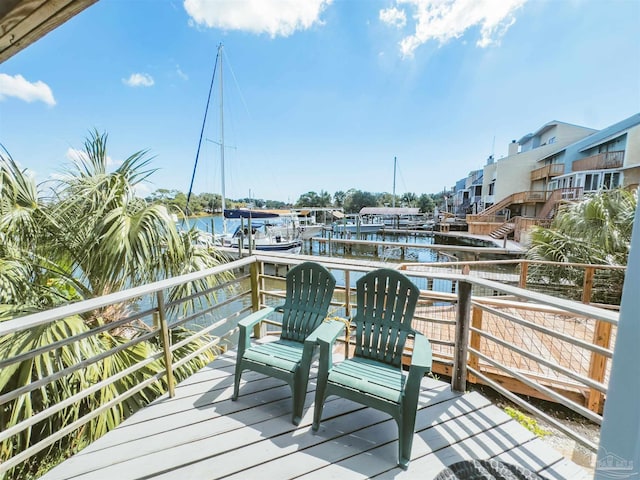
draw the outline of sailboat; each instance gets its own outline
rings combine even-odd
[[[214,235],[214,244],[220,246],[239,247],[267,251],[280,251],[292,253],[300,253],[302,246],[299,224],[297,224],[297,217],[290,213],[288,216],[280,212],[246,209],[226,209],[224,110],[223,46],[220,42],[218,49],[214,74],[219,67],[220,80],[219,85],[220,107],[219,113],[220,125],[220,140],[218,144],[220,149],[221,169],[221,204],[223,215],[223,231],[221,235]],[[232,234],[229,233],[227,219],[240,219],[241,223]],[[200,142],[201,143],[214,81],[212,77]],[[190,185],[193,186],[193,177]],[[190,186],[189,196],[192,191]],[[201,149],[199,144],[198,153]]]

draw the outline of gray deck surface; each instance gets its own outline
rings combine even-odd
[[[117,428],[48,473],[42,479],[209,479],[222,478],[263,480],[297,478],[312,479],[401,478],[432,479],[447,466],[461,460],[494,458],[530,469],[548,478],[589,479],[588,473],[569,461],[517,423],[478,393],[452,394],[449,384],[424,377],[410,467],[406,472],[396,467],[397,445],[397,426],[389,416],[347,400],[331,397],[327,400],[320,429],[316,434],[311,430],[314,378],[310,382],[306,412],[299,427],[291,423],[291,402],[289,388],[282,382],[251,372],[244,372],[238,402],[231,402],[235,351],[222,356],[177,387],[175,398],[163,397],[134,415]]]

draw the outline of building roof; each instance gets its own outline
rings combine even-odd
[[[625,133],[631,128],[640,125],[640,112],[621,121],[593,133],[582,139],[553,151],[538,160],[540,162],[566,150],[570,150],[576,152],[583,152],[589,149],[611,140]]]
[[[631,128],[640,125],[640,113],[638,113],[606,128],[601,130],[600,131],[585,138],[585,144],[580,146],[580,152],[587,150],[614,139],[627,132]]]
[[[49,0],[1,0],[0,5],[0,64],[6,60],[76,15],[98,0],[75,0],[71,1]]]
[[[419,215],[420,208],[394,207],[363,207],[360,211],[360,215],[390,215],[388,216],[397,215]]]
[[[596,133],[596,130],[578,125],[566,122],[556,121],[558,120],[553,120],[548,122],[542,126],[536,131],[533,133],[529,133],[523,136],[518,142],[521,145],[526,142],[532,138],[540,135],[553,127],[560,125],[560,124],[565,125],[582,128],[586,130],[590,130]]]

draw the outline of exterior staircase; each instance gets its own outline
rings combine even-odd
[[[548,219],[552,219],[556,213],[558,204],[582,199],[583,197],[583,187],[572,187],[570,188],[556,189],[551,194],[538,215],[539,218]]]
[[[496,239],[506,238],[510,233],[514,232],[515,228],[515,223],[509,222],[505,222],[499,227],[491,232],[489,236]]]
[[[502,199],[497,203],[477,214],[477,216],[486,216],[495,215],[496,213],[512,204],[514,195],[512,194]]]
[[[562,200],[562,190],[558,189],[559,190],[554,190],[542,208],[538,215],[539,218],[548,219],[553,218],[556,208],[557,203]]]

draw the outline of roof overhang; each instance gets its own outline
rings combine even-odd
[[[42,37],[99,0],[1,0],[0,5],[0,64]]]
[[[629,129],[625,129],[616,132],[601,139],[597,141],[592,142],[588,144],[584,147],[579,150],[580,154],[588,150],[596,147],[603,144],[611,141],[623,135],[627,134]]]
[[[360,215],[390,215],[388,216],[397,215],[419,215],[420,209],[415,207],[364,207],[359,211]]]
[[[538,129],[536,132],[527,134],[521,138],[518,142],[518,144],[523,145],[521,144],[525,143],[532,138],[540,135],[546,131],[558,125],[559,122],[555,121],[550,121]]]

